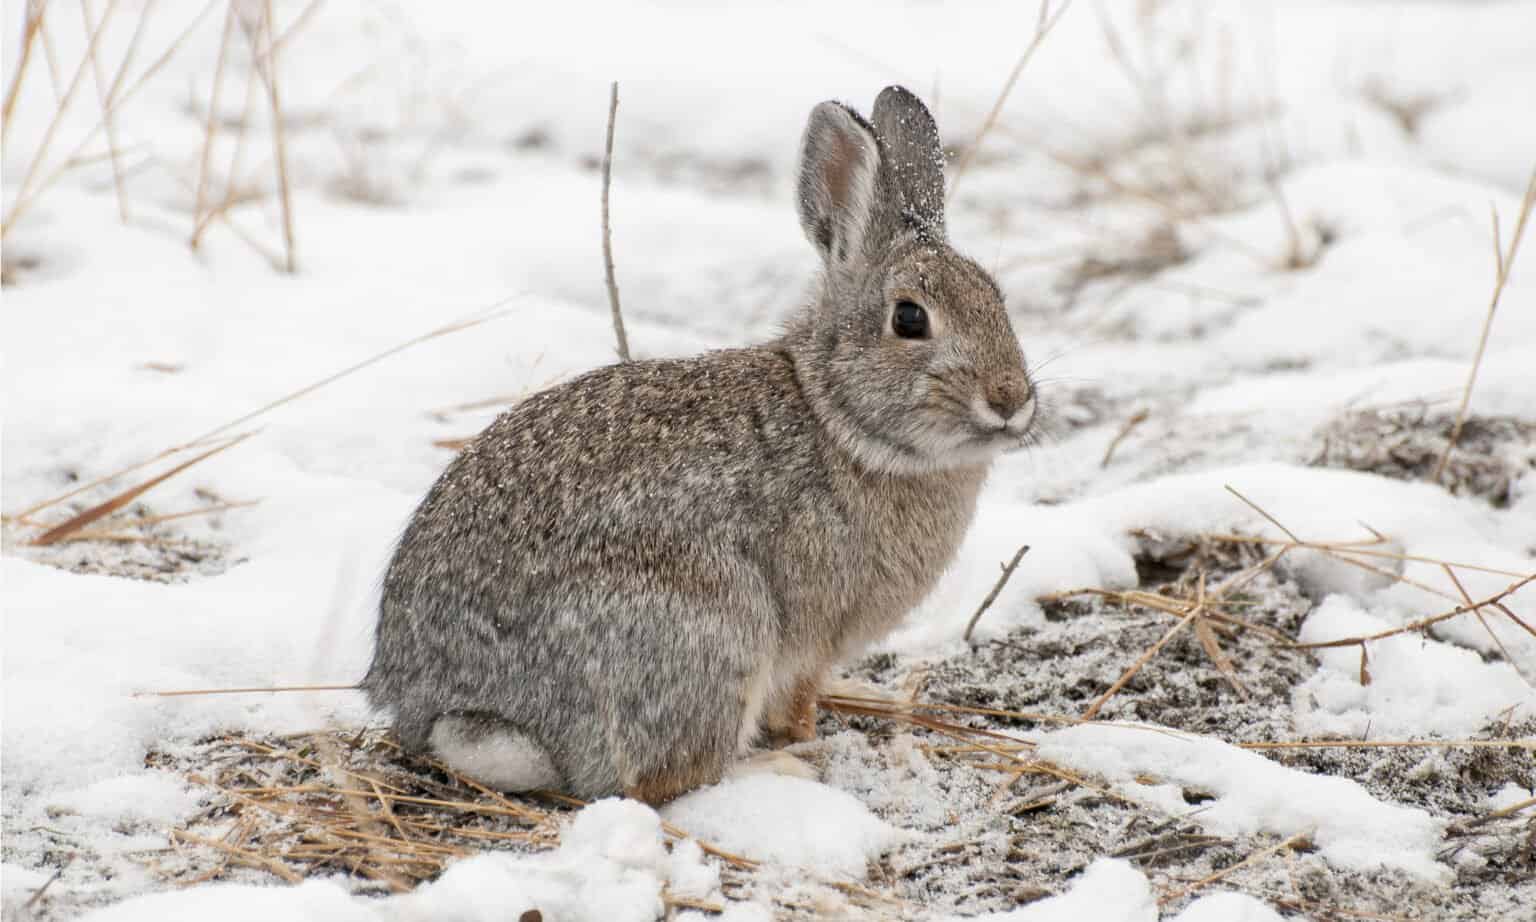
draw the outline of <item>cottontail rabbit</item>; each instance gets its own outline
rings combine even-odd
[[[1026,439],[1037,402],[998,287],[983,269],[948,246],[944,225],[943,157],[933,117],[917,97],[894,85],[878,95],[870,121],[835,101],[814,108],[804,136],[798,188],[799,220],[825,263],[810,303],[774,342],[687,358],[611,365],[530,397],[497,419],[450,465],[415,511],[384,578],[375,654],[363,686],[373,704],[393,710],[400,740],[409,750],[431,750],[462,772],[509,791],[546,787],[589,798],[620,793],[656,804],[716,780],[762,734],[803,740],[813,736],[817,687],[828,667],[887,633],[930,590],[962,542],[992,458]]]

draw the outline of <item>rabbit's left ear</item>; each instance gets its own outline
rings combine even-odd
[[[892,85],[883,90],[875,101],[871,120],[880,143],[879,183],[884,204],[898,212],[894,217],[920,237],[938,241],[944,240],[944,154],[935,121],[921,100],[903,87]]]
[[[871,125],[849,107],[830,101],[819,104],[812,112],[803,138],[798,195],[799,212],[803,229],[829,267],[846,264],[864,257],[864,243],[876,197],[876,175],[880,157],[879,146]]]

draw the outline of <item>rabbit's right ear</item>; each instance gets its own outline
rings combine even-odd
[[[842,264],[859,256],[874,202],[879,149],[873,129],[856,111],[832,101],[819,104],[811,114],[804,136],[799,181],[799,211],[802,228],[828,265]]]

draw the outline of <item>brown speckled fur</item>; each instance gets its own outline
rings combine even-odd
[[[438,716],[455,711],[493,714],[546,750],[571,793],[590,798],[625,791],[655,802],[717,779],[762,723],[803,729],[818,680],[831,665],[889,631],[930,590],[964,538],[991,458],[1028,437],[1034,396],[997,287],[982,269],[950,248],[944,238],[942,160],[931,116],[916,97],[893,86],[877,99],[872,124],[835,102],[816,107],[807,129],[800,184],[800,220],[826,263],[811,302],[778,339],[757,347],[604,367],[530,398],[500,417],[452,463],[415,512],[385,576],[374,662],[363,685],[374,703],[393,711],[402,743],[422,749]],[[931,339],[903,339],[892,334],[891,311],[899,299],[921,303],[932,321]]]

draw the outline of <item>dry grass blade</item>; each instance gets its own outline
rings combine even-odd
[[[99,23],[90,31],[83,56],[39,143],[16,190],[11,209],[0,221],[0,239],[11,230],[23,212],[38,172],[46,161],[49,151],[85,76],[95,58],[102,38],[115,12],[118,0],[108,0],[108,4]],[[37,20],[39,29],[43,28],[43,14],[39,13]]]
[[[202,239],[199,230],[203,225],[202,219],[205,211],[212,151],[218,127],[218,112],[220,104],[226,61],[236,21],[236,6],[232,1],[228,6],[218,52],[215,60],[209,101],[204,124],[204,142],[201,150],[194,206],[194,231],[190,238],[190,246],[196,251]]]
[[[1465,831],[1476,828],[1536,806],[1536,796],[1513,803],[1482,816],[1460,824],[1457,828],[1461,831]]]
[[[10,212],[0,224],[0,238],[9,231],[38,197],[74,165],[75,160],[103,128],[106,118],[114,115],[156,74],[166,66],[180,48],[216,5],[217,0],[208,0],[194,19],[167,48],[126,90],[122,89],[127,73],[138,47],[155,0],[147,0],[139,14],[139,21],[108,95],[109,103],[101,119],[61,164],[36,184],[26,183],[19,187]],[[104,26],[116,0],[111,0],[102,20]],[[29,170],[29,178],[40,162],[35,158]],[[44,140],[51,136],[51,129]]]
[[[1358,542],[1333,542],[1313,541],[1293,542],[1259,536],[1208,533],[1200,537],[1213,541],[1267,545],[1284,544],[1296,548],[1322,551],[1328,553],[1379,558],[1397,561],[1426,563],[1451,567],[1461,570],[1486,573],[1514,578],[1523,577],[1524,573],[1509,570],[1390,551],[1385,551],[1363,546]],[[1379,535],[1369,543],[1375,544],[1386,543],[1388,539]]]
[[[359,686],[355,684],[325,684],[311,685],[227,688],[178,690],[143,692],[134,693],[131,697],[185,697],[236,694],[357,690]]]
[[[1206,606],[1204,574],[1200,578],[1198,598],[1183,617],[1149,648],[1102,694],[1092,702],[1083,714],[1085,720],[1092,720],[1105,704],[1116,694],[1175,636],[1201,616]]]
[[[284,119],[281,106],[277,68],[277,52],[271,0],[266,0],[261,7],[261,33],[268,40],[265,55],[256,45],[256,31],[250,33],[257,67],[266,87],[271,111],[275,168],[277,176],[285,255],[284,270],[291,274],[297,272],[296,249],[293,212],[288,169]]]
[[[1489,338],[1492,323],[1511,269],[1518,252],[1529,217],[1536,204],[1536,171],[1534,169],[1521,204],[1516,226],[1507,253],[1500,249],[1497,214],[1494,215],[1494,246],[1496,262],[1496,280],[1488,309],[1484,319],[1474,357],[1449,439],[1433,475],[1435,482],[1440,482],[1463,429],[1472,393]]]
[[[11,519],[24,521],[34,514],[166,458],[198,447],[228,431],[282,406],[302,398],[328,385],[420,344],[502,318],[512,313],[512,309],[498,309],[523,295],[514,295],[492,305],[489,312],[470,319],[455,322],[433,330],[383,351],[261,406],[179,445],[166,449],[147,459],[125,467],[10,515]]]
[[[1030,549],[1029,545],[1022,545],[1004,567],[999,578],[968,621],[962,637],[968,643],[971,639],[972,632],[982,616],[995,601],[1019,564],[1022,558]]]
[[[1459,605],[1452,610],[1417,620],[1401,626],[1367,635],[1361,635],[1327,641],[1290,644],[1291,649],[1321,649],[1357,645],[1406,633],[1424,630],[1436,623],[1493,605],[1536,580],[1535,573],[1511,584],[1499,592],[1482,600]]]
[[[1100,463],[1100,468],[1107,468],[1115,452],[1124,439],[1128,437],[1132,431],[1149,417],[1150,410],[1143,408],[1138,410],[1129,417],[1108,445]]]
[[[221,425],[193,439],[190,445],[203,442],[282,406],[302,398],[326,386],[420,344],[493,321],[512,314],[512,309],[500,309],[505,305],[521,297],[520,293],[501,300],[490,308],[491,312],[440,327],[373,355],[259,407],[235,419]]]
[[[1160,907],[1181,899],[1243,868],[1254,864],[1274,854],[1304,843],[1310,838],[1310,833],[1298,833],[1273,846],[1255,852],[1244,859],[1226,867],[1180,890],[1160,897],[1157,902]]]
[[[0,138],[7,134],[31,58],[32,49],[41,29],[47,4],[29,2],[26,7],[21,46],[19,57],[4,99],[3,107],[0,111]]]
[[[1072,4],[1072,0],[1066,0],[1055,12],[1051,14],[1049,0],[1042,0],[1039,18],[1033,38],[1015,64],[997,98],[972,141],[960,158],[950,182],[947,199],[953,199],[962,178],[974,159],[987,135],[991,132],[1007,100],[1025,67],[1043,42]]]
[[[1294,544],[1301,545],[1306,544],[1289,529],[1268,512],[1227,483],[1223,488],[1248,506],[1272,524],[1289,538]]]
[[[1235,744],[1240,748],[1254,750],[1276,750],[1330,748],[1357,748],[1361,749],[1386,748],[1507,748],[1536,750],[1536,739],[1509,739],[1407,740],[1373,740],[1342,739],[1338,740],[1306,740],[1259,742],[1243,742]]]
[[[1204,651],[1241,700],[1249,701],[1249,694],[1246,688],[1237,677],[1236,671],[1230,659],[1222,649],[1208,618],[1203,616],[1196,618],[1194,625],[1197,638]]]
[[[120,160],[121,149],[118,140],[116,119],[110,108],[109,90],[99,56],[92,52],[89,57],[108,142],[110,160],[121,221],[127,223],[130,219],[130,214],[123,170]],[[90,0],[79,0],[85,30],[87,34],[93,33],[97,27]]]
[[[631,358],[621,311],[618,288],[616,283],[611,241],[610,208],[609,204],[615,123],[618,103],[618,82],[611,83],[604,157],[602,163],[601,224],[605,280],[618,352],[621,361],[628,362]]]
[[[96,521],[124,507],[149,490],[193,466],[243,442],[256,433],[248,432],[229,439],[219,446],[204,452],[150,479],[119,493],[113,497],[86,510],[51,528],[32,540],[32,544],[42,546],[52,544]]]
[[[1453,569],[1448,565],[1442,565],[1442,569],[1455,586],[1466,605],[1473,606],[1471,612],[1498,649],[1504,658],[1528,684],[1532,684],[1531,679],[1526,673],[1519,660],[1512,656],[1500,637],[1492,628]],[[1362,657],[1365,648],[1362,644]]]
[[[262,855],[252,850],[238,847],[221,840],[201,837],[179,829],[172,832],[174,838],[186,843],[200,845],[224,852],[233,860],[251,867],[269,871],[290,884],[300,884],[305,880],[302,876],[274,858]]]

